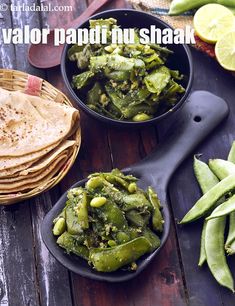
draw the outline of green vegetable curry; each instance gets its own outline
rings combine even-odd
[[[160,246],[160,239],[158,235],[162,234],[164,221],[162,216],[160,203],[157,195],[150,186],[146,192],[137,186],[137,178],[131,175],[125,175],[116,168],[111,173],[95,173],[89,176],[85,187],[72,188],[68,193],[68,199],[65,207],[58,217],[54,220],[53,233],[57,238],[58,245],[65,249],[68,253],[72,253],[83,258],[98,271],[103,272],[110,272],[121,268],[133,270],[137,270],[137,265],[136,260],[140,258],[144,254],[152,252]]]
[[[90,20],[90,29],[98,25],[103,26],[107,26],[107,44],[103,45],[100,44],[74,45],[69,49],[68,54],[69,59],[77,63],[78,74],[73,76],[72,86],[78,90],[78,93],[87,106],[98,113],[110,118],[119,120],[138,121],[144,121],[160,115],[173,107],[179,100],[185,90],[180,83],[183,77],[179,71],[169,69],[167,66],[167,59],[173,52],[166,48],[155,44],[145,45],[140,43],[139,38],[138,29],[135,29],[135,44],[111,44],[111,29],[118,27],[116,19],[110,18],[110,19]]]

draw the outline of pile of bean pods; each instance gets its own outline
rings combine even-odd
[[[219,284],[226,287],[234,292],[234,282],[226,260],[226,254],[231,255],[235,254],[235,192],[235,143],[234,141],[228,156],[227,160],[219,159],[210,159],[208,165],[195,157],[194,158],[194,171],[203,195],[188,212],[181,221],[180,224],[183,224],[191,222],[203,217],[205,218],[202,231],[201,240],[201,246],[198,266],[202,266],[206,261],[212,274]],[[229,227],[226,240],[225,241],[226,225],[226,219],[229,214]]]
[[[146,192],[137,186],[137,178],[131,175],[125,175],[117,169],[115,169],[108,173],[95,173],[89,176],[89,179],[84,187],[73,188],[68,191],[68,199],[63,210],[54,221],[53,233],[57,238],[57,244],[61,247],[65,249],[67,253],[72,253],[88,261],[91,266],[98,271],[103,272],[111,272],[120,268],[124,268],[130,270],[136,270],[138,265],[138,260],[142,255],[152,252],[159,247],[161,243],[160,238],[164,223],[159,200],[155,191],[149,186]]]

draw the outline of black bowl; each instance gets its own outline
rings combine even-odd
[[[175,106],[168,111],[159,116],[157,116],[149,120],[142,122],[136,122],[112,119],[102,115],[90,109],[79,97],[79,95],[71,85],[73,75],[77,74],[77,69],[75,64],[68,59],[67,53],[71,45],[66,44],[63,50],[61,61],[61,70],[64,81],[71,95],[78,105],[80,107],[89,115],[104,122],[115,126],[124,127],[138,127],[155,123],[169,116],[181,107],[186,100],[191,89],[193,77],[193,65],[190,51],[188,46],[181,44],[173,44],[166,47],[175,52],[169,58],[167,66],[172,69],[179,70],[185,77],[182,85],[187,89],[184,94]],[[161,29],[167,28],[171,28],[170,26],[154,16],[146,13],[134,10],[121,9],[119,10],[112,10],[104,11],[93,16],[90,19],[109,18],[111,17],[117,19],[118,25],[124,28],[150,28],[151,24]],[[79,28],[89,28],[89,18],[88,20],[79,26]]]
[[[168,205],[164,205],[162,211],[163,216],[164,220],[164,228],[163,232],[161,236],[159,236],[161,240],[161,245],[155,250],[151,253],[146,254],[142,256],[136,261],[138,268],[136,271],[132,271],[120,269],[116,271],[107,273],[97,271],[88,265],[87,261],[75,255],[71,254],[67,254],[64,249],[59,246],[56,242],[56,238],[52,232],[53,225],[53,221],[60,213],[66,205],[68,191],[66,191],[52,208],[46,215],[43,220],[41,226],[41,233],[42,239],[47,248],[52,255],[65,267],[71,271],[84,277],[96,280],[110,282],[120,282],[127,281],[135,277],[140,274],[163,248],[168,237],[170,229],[170,214],[169,210]],[[151,182],[146,183],[140,179],[138,183],[139,187],[145,189],[147,185],[152,185]],[[71,188],[82,186],[86,183],[87,179],[84,179],[74,184]],[[129,171],[128,169],[123,171],[126,174],[132,174],[137,176],[134,170]]]

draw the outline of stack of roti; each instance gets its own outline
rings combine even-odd
[[[39,97],[27,95],[21,92],[11,92],[0,88],[0,201],[8,195],[13,196],[17,194],[29,192],[56,179],[57,175],[65,166],[73,151],[75,146],[80,146],[73,136],[78,130],[80,131],[79,112],[75,108],[59,103],[53,101],[45,100]]]

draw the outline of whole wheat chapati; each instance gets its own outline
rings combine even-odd
[[[13,193],[14,193],[26,190],[31,189],[43,184],[43,182],[47,182],[49,180],[61,169],[64,164],[65,160],[66,160],[67,156],[65,156],[64,159],[60,160],[60,162],[54,168],[52,167],[47,175],[40,177],[40,180],[33,182],[30,180],[29,181],[23,180],[22,182],[18,182],[13,184],[0,184],[0,194]]]
[[[79,113],[75,108],[59,103],[53,101],[45,100],[41,98],[24,94],[20,92],[9,92],[0,88],[0,157],[8,157],[28,155],[32,153],[40,151],[54,144],[59,142],[67,136],[72,130],[74,125],[79,119]]]
[[[14,168],[18,166],[29,162],[36,161],[42,157],[43,156],[44,156],[60,144],[58,143],[60,142],[53,144],[48,147],[36,152],[21,156],[9,157],[0,157],[0,172],[2,175],[2,170],[5,170],[10,168]]]
[[[4,185],[1,185],[2,184],[9,184],[10,189],[11,188],[15,185],[12,184],[19,182],[20,183],[35,182],[39,181],[42,177],[46,176],[49,172],[51,170],[62,160],[68,157],[68,150],[64,150],[57,158],[48,164],[46,168],[43,168],[35,172],[25,175],[21,175],[19,174],[16,176],[8,178],[0,178],[0,188]]]
[[[19,172],[19,175],[27,175],[30,173],[32,173],[44,168],[48,166],[49,163],[55,159],[65,150],[71,147],[75,144],[75,141],[69,140],[65,140],[57,147],[51,152],[45,156],[45,157],[38,161],[30,167],[24,170]]]

